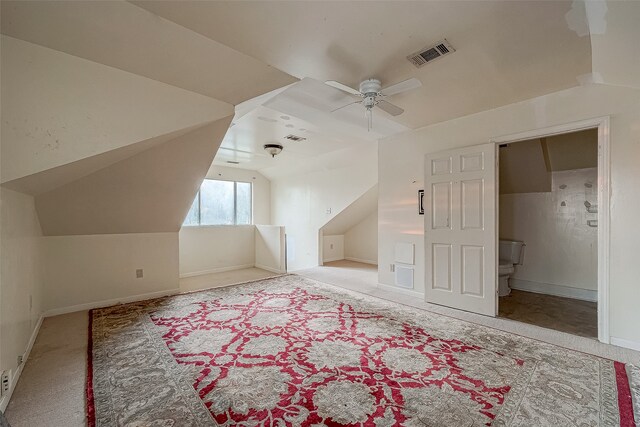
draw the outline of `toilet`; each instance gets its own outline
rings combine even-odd
[[[515,272],[515,265],[521,264],[523,251],[524,243],[520,241],[504,240],[499,240],[499,280],[498,293],[500,297],[509,295],[511,291],[509,284],[510,277]]]

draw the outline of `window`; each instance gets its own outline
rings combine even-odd
[[[251,224],[252,218],[252,188],[251,183],[205,179],[200,188],[183,224],[187,226],[210,225],[246,225]]]

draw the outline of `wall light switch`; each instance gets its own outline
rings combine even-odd
[[[137,269],[136,272],[136,278],[143,278],[143,269]]]

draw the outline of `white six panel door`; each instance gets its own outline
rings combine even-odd
[[[424,202],[425,220],[425,297],[428,302],[492,316],[496,315],[497,303],[496,186],[496,145],[492,143],[425,155],[425,198]]]

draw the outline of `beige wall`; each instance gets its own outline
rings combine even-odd
[[[255,229],[254,225],[238,226],[222,226],[186,226],[181,229],[179,235],[179,262],[180,276],[183,277],[254,266],[255,262]]]
[[[255,266],[269,271],[278,272],[285,272],[285,231],[284,227],[267,225],[255,225]]]
[[[45,283],[45,309],[51,313],[74,311],[91,307],[99,303],[109,305],[134,299],[139,296],[151,297],[178,291],[178,233],[133,233],[125,234],[66,236],[52,236],[43,238]],[[136,269],[143,269],[144,278],[136,278]]]
[[[180,246],[180,276],[188,276],[251,266],[256,263],[256,243],[254,239],[255,226],[183,226],[179,234]],[[252,183],[252,200],[253,224],[269,224],[270,218],[270,181],[258,172],[237,168],[214,165],[209,170],[206,177],[212,179],[247,182]]]
[[[640,293],[637,279],[640,275],[640,264],[636,263],[640,233],[636,224],[640,205],[638,162],[640,155],[640,90],[604,85],[591,85],[561,91],[519,103],[434,125],[384,140],[380,143],[379,180],[379,224],[379,281],[392,286],[395,281],[387,266],[393,262],[393,248],[397,241],[408,241],[416,245],[416,291],[424,291],[424,268],[423,217],[416,214],[415,192],[424,185],[423,161],[426,153],[485,143],[496,137],[607,115],[611,117],[611,223],[610,236],[611,250],[609,262],[610,274],[610,332],[613,338],[640,344],[640,313],[637,309]]]
[[[78,235],[132,233],[178,232],[193,200],[194,196],[208,169],[231,120],[227,117],[199,127],[183,135],[146,150],[63,186],[36,196],[36,204],[44,235]]]
[[[378,179],[377,166],[377,147],[373,144],[368,143],[356,147],[339,151],[314,159],[314,167],[320,167],[325,170],[278,178],[271,181],[272,201],[272,223],[286,227],[287,241],[288,270],[293,271],[319,265],[319,230],[334,217],[375,185]]]
[[[344,235],[344,255],[345,259],[369,263],[378,265],[378,214],[377,209],[359,223],[348,230]]]
[[[328,262],[340,260],[344,260],[344,235],[324,235],[322,241],[323,249],[322,256],[323,262]]]
[[[270,220],[271,212],[271,184],[269,180],[257,171],[249,170],[238,168],[213,165],[209,170],[206,177],[210,179],[216,179],[220,180],[248,182],[252,183],[252,194],[253,224],[271,224]]]
[[[551,287],[549,292],[583,298],[589,297],[596,301],[597,295],[597,229],[588,225],[587,220],[597,220],[597,214],[588,214],[584,202],[597,204],[597,168],[552,172],[552,192],[501,195],[499,200],[500,206],[499,215],[500,239],[519,240],[526,243],[523,265],[516,266],[512,288],[532,286],[540,290]],[[591,292],[576,291],[577,288]],[[586,182],[592,187],[584,187]]]
[[[17,357],[24,354],[42,312],[44,303],[43,292],[43,273],[41,268],[42,254],[42,234],[35,210],[33,197],[3,188],[0,191],[1,242],[0,255],[0,370],[10,370],[14,376],[18,367]]]
[[[2,182],[8,181],[174,131],[221,118],[233,114],[233,105],[146,78],[3,35],[1,39],[2,59],[1,63],[2,153]]]

